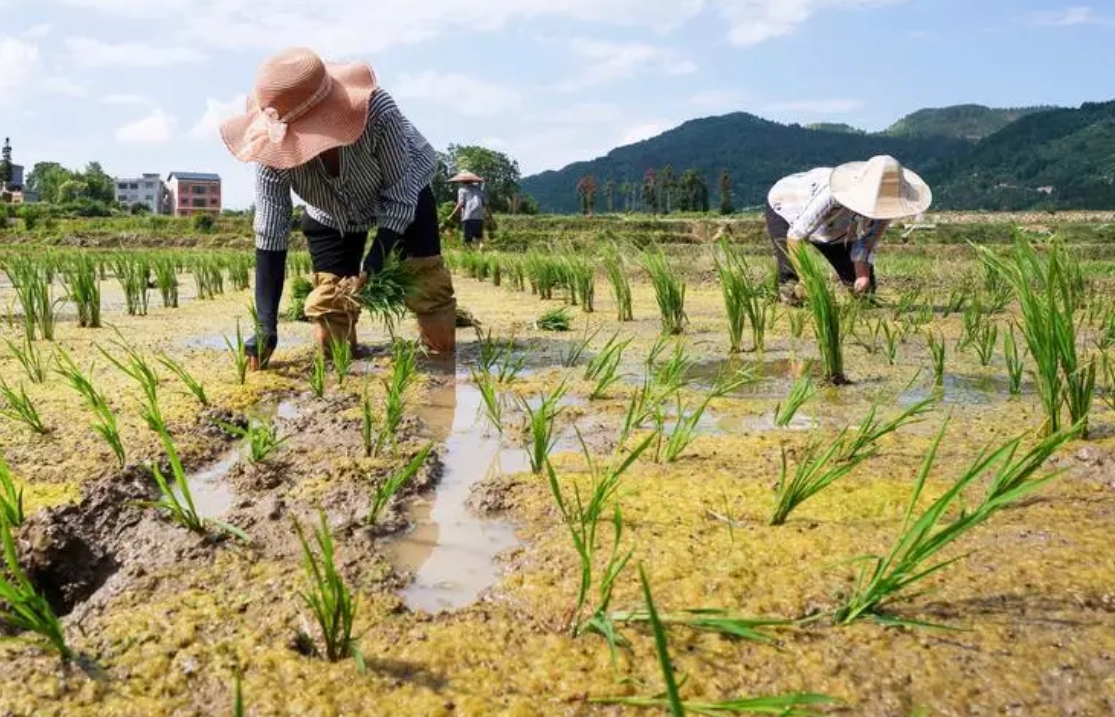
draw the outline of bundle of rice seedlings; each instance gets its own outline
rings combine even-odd
[[[841,327],[841,311],[824,270],[815,256],[811,247],[805,243],[800,243],[795,247],[794,263],[805,289],[808,300],[808,307],[812,315],[815,334],[824,372],[825,379],[834,384],[848,383],[844,374],[843,349]]]
[[[661,330],[663,335],[674,335],[681,334],[688,319],[684,306],[685,302],[686,284],[676,272],[660,249],[644,251],[642,259],[643,266],[650,277],[655,293],[661,316]]]
[[[406,302],[411,293],[417,291],[417,277],[400,259],[397,252],[391,252],[386,258],[380,271],[369,275],[365,284],[357,295],[357,299],[373,321],[381,321],[390,329],[406,314]]]
[[[536,328],[542,331],[564,332],[570,330],[571,320],[568,307],[559,307],[547,311],[538,318],[535,323]]]

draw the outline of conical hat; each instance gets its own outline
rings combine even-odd
[[[830,176],[830,186],[833,196],[840,204],[857,213],[872,219],[887,220],[917,215],[925,211],[932,204],[932,193],[928,184],[915,173],[905,168],[893,157],[886,155],[878,155],[865,162],[852,162],[835,167]]]
[[[481,183],[483,182],[482,178],[472,172],[462,171],[448,180],[449,182],[454,183],[460,182],[463,183]]]

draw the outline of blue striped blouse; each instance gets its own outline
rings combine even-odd
[[[431,183],[436,169],[436,153],[427,141],[402,114],[392,97],[379,88],[371,97],[366,128],[356,142],[340,149],[340,173],[336,178],[330,175],[319,156],[293,169],[281,170],[259,164],[256,168],[254,233],[257,248],[271,251],[286,250],[291,232],[292,191],[306,203],[306,212],[316,221],[345,233],[367,232],[373,226],[386,228],[402,234],[413,221],[419,192]]]

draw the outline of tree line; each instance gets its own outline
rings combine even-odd
[[[602,195],[606,213],[624,212],[629,213],[640,211],[652,214],[669,214],[675,211],[708,213],[711,207],[710,190],[702,173],[695,168],[686,169],[681,175],[677,175],[672,164],[668,164],[660,169],[649,168],[644,172],[641,182],[624,181],[618,183],[610,177],[601,187],[593,174],[586,174],[575,184],[582,214],[593,215],[597,210],[598,193]],[[732,214],[735,210],[730,172],[724,168],[720,174],[718,183],[719,203],[718,209],[721,214]]]

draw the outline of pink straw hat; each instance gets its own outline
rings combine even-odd
[[[463,171],[448,179],[447,181],[451,183],[482,183],[483,179],[474,173],[467,171]]]
[[[233,155],[243,162],[258,162],[277,169],[288,169],[305,163],[325,151],[355,142],[365,130],[369,99],[377,88],[375,73],[367,64],[348,64],[326,63],[314,52],[305,48],[291,48],[268,59],[258,72],[254,89],[248,99],[245,113],[222,123],[220,129],[223,140]]]

